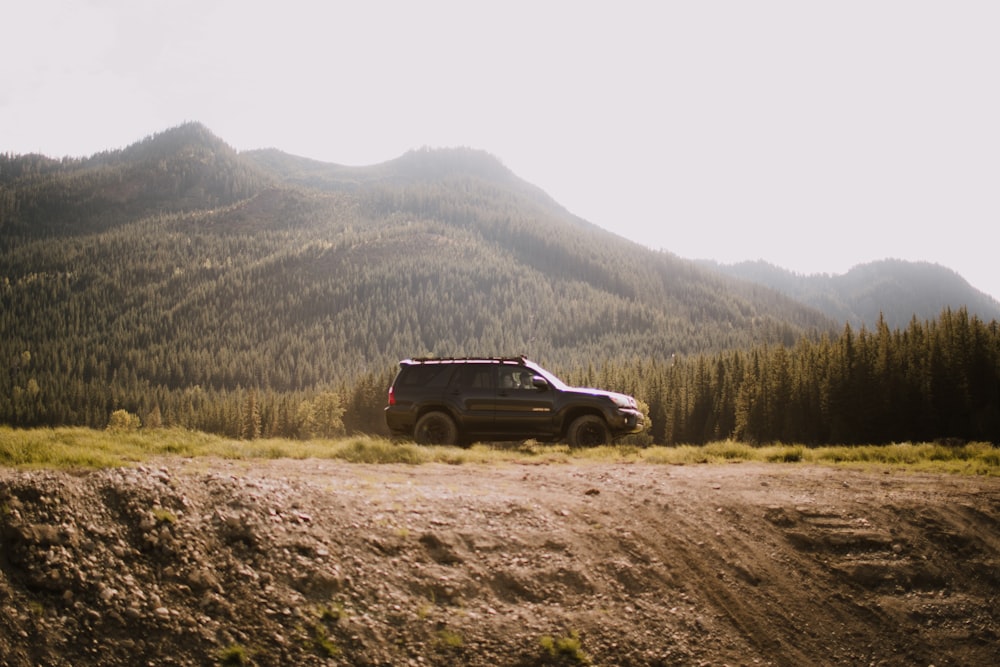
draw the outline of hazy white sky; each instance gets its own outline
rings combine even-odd
[[[635,241],[684,256],[729,262],[762,259],[800,273],[842,273],[856,264],[888,257],[935,262],[956,270],[975,287],[1000,299],[997,238],[1000,206],[1000,3],[995,0],[764,0],[465,1],[31,0],[0,0],[0,152],[80,156],[121,147],[186,121],[200,121],[237,150],[270,147],[324,161],[357,166],[390,160],[413,148],[463,146],[486,150],[578,215]]]

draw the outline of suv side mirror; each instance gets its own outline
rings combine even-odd
[[[532,379],[532,383],[535,388],[541,391],[548,390],[549,384],[545,378],[539,375],[534,375]]]

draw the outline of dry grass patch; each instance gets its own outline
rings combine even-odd
[[[684,465],[754,462],[781,464],[813,464],[903,468],[919,471],[1000,476],[1000,449],[989,443],[948,444],[934,443],[901,443],[886,445],[809,447],[800,444],[756,446],[731,440],[714,442],[701,446],[686,445],[641,447],[627,444],[590,448],[571,448],[565,445],[529,441],[522,443],[478,443],[467,448],[419,445],[368,436],[300,441],[283,439],[238,440],[178,429],[100,431],[82,428],[18,429],[0,426],[0,466],[20,468],[102,468],[131,465],[162,456],[215,457],[233,460],[290,459],[335,459],[350,463],[419,465],[424,463],[549,465],[585,462]]]

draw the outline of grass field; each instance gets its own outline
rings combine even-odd
[[[20,468],[99,468],[135,465],[161,456],[208,457],[243,460],[289,458],[304,459],[311,458],[336,459],[352,463],[399,463],[415,465],[434,462],[447,464],[617,462],[669,465],[718,464],[748,461],[790,465],[817,464],[859,467],[887,467],[956,474],[1000,475],[1000,449],[987,442],[959,445],[928,443],[902,443],[889,445],[808,447],[803,445],[779,445],[755,446],[733,441],[722,441],[700,446],[652,447],[641,448],[627,445],[580,449],[532,442],[511,444],[477,444],[469,448],[423,446],[366,436],[337,439],[300,441],[279,439],[242,441],[196,432],[173,429],[122,431],[99,431],[82,428],[33,429],[27,430],[0,427],[0,466]]]

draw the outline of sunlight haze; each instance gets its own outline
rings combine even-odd
[[[629,239],[685,257],[730,262],[761,259],[799,273],[843,273],[856,264],[887,258],[934,262],[955,270],[979,290],[1000,298],[994,238],[1000,215],[1000,4],[992,1],[746,2],[315,2],[40,0],[29,3],[4,0],[5,31],[0,46],[0,152],[82,156],[127,145],[187,121],[199,121],[237,150],[273,147],[292,154],[350,166],[384,162],[415,148],[465,146],[488,151],[572,212]]]

